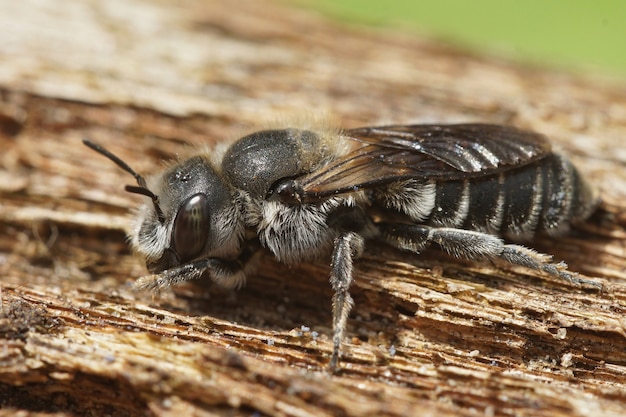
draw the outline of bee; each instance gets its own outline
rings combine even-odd
[[[261,250],[267,250],[281,263],[296,264],[329,255],[331,269],[333,350],[329,365],[332,370],[337,367],[347,319],[353,303],[349,290],[353,277],[353,264],[363,252],[366,241],[377,239],[399,249],[419,253],[432,243],[455,257],[479,261],[498,259],[545,273],[577,284],[592,283],[568,272],[563,263],[553,264],[549,256],[517,244],[539,233],[558,236],[589,217],[599,203],[596,194],[568,159],[553,151],[547,138],[541,134],[506,126],[483,124],[373,126],[342,131],[298,129],[293,128],[259,131],[240,138],[222,152],[200,152],[145,180],[117,156],[87,139],[83,143],[134,176],[137,186],[126,185],[126,191],[146,196],[146,203],[140,208],[130,238],[133,249],[143,257],[151,275],[138,279],[137,286],[144,289],[161,289],[180,282],[206,277],[224,288],[239,288],[254,270],[254,262]]]

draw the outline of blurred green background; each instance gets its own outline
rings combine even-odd
[[[383,0],[312,0],[304,3],[335,18],[352,23],[371,24],[384,27],[400,27],[406,30],[411,30],[467,48],[537,64],[555,66],[572,70],[590,70],[626,77],[626,0],[516,0],[443,0],[437,1]]]

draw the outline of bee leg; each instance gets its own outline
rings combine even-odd
[[[345,331],[348,315],[353,305],[353,301],[349,293],[349,288],[352,282],[353,276],[353,261],[362,253],[364,245],[364,238],[358,233],[351,231],[343,232],[335,239],[331,262],[331,271],[330,282],[334,292],[332,303],[333,309],[333,352],[329,366],[332,371],[337,367],[340,354],[340,347]]]
[[[567,265],[563,262],[555,263],[551,263],[552,257],[538,252],[520,245],[510,244],[505,244],[502,252],[499,257],[511,263],[523,266],[532,269],[540,270],[579,286],[590,286],[601,292],[603,287],[599,282],[578,277],[576,273],[571,272],[567,270]]]
[[[183,282],[201,278],[207,271],[213,282],[224,288],[240,288],[245,282],[246,277],[256,266],[256,261],[260,252],[257,245],[251,245],[245,247],[241,254],[236,258],[231,260],[219,258],[206,258],[194,261],[150,275],[139,278],[134,285],[136,289],[144,290],[148,289],[153,290],[161,290],[177,284]]]
[[[573,283],[577,285],[589,285],[600,289],[602,285],[594,281],[579,278],[573,273],[568,272],[564,263],[556,264],[550,263],[551,257],[520,245],[512,244],[507,244],[501,239],[495,236],[479,232],[452,228],[438,228],[421,225],[393,224],[381,223],[379,227],[386,242],[396,247],[415,252],[421,251],[431,243],[436,243],[446,252],[456,257],[472,260],[497,259],[502,259],[510,263],[541,271]]]

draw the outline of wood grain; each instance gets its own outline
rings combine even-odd
[[[588,74],[574,74],[533,67],[458,50],[427,39],[401,33],[346,28],[302,9],[279,3],[244,0],[234,4],[219,1],[147,2],[140,0],[101,2],[89,0],[46,4],[32,0],[6,4],[0,18],[3,31],[0,53],[0,378],[0,415],[47,416],[110,415],[211,415],[344,416],[483,415],[617,416],[626,414],[626,214],[626,82]],[[546,133],[599,189],[605,204],[584,228],[563,239],[538,238],[531,246],[568,263],[571,269],[603,283],[603,292],[578,287],[518,267],[457,261],[431,250],[418,257],[372,243],[357,267],[352,293],[356,303],[350,319],[341,370],[331,376],[325,369],[331,353],[328,260],[287,268],[266,255],[245,288],[232,294],[196,282],[156,295],[133,291],[131,283],[147,271],[128,249],[125,238],[138,197],[122,191],[131,177],[79,143],[86,136],[108,147],[140,172],[154,172],[167,160],[268,125],[299,121],[304,116],[327,114],[344,128],[383,123],[437,123],[475,121],[509,124]]]

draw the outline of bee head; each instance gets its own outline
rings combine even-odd
[[[240,219],[239,212],[231,197],[229,189],[213,168],[207,158],[199,155],[175,164],[164,172],[149,179],[150,184],[118,157],[102,147],[85,139],[84,144],[111,160],[134,177],[138,185],[125,185],[126,191],[148,197],[151,202],[140,208],[135,227],[130,237],[133,246],[144,258],[150,272],[159,272],[188,262],[201,257],[232,252],[238,247],[243,230],[243,223]]]

